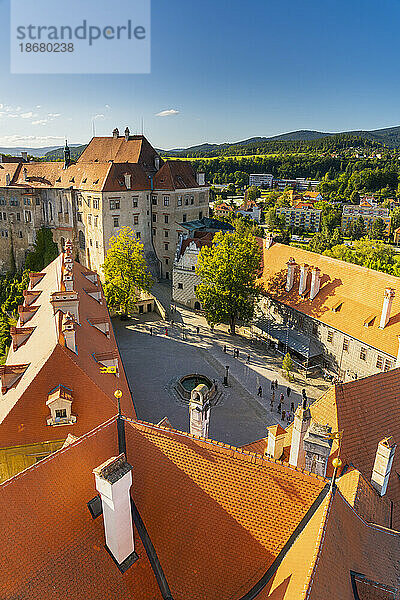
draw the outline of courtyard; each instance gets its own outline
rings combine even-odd
[[[297,406],[301,398],[301,390],[305,387],[310,403],[320,396],[328,386],[322,381],[304,381],[298,378],[291,384],[281,374],[280,359],[267,354],[264,348],[255,345],[242,336],[231,337],[223,326],[210,330],[202,316],[185,309],[179,309],[172,314],[173,323],[160,320],[154,313],[138,316],[126,322],[113,318],[113,325],[132,394],[138,419],[156,423],[167,417],[172,427],[187,432],[189,428],[189,415],[188,406],[176,393],[175,386],[179,378],[186,374],[197,373],[216,381],[220,394],[217,404],[212,408],[209,432],[211,438],[239,446],[266,436],[268,425],[280,423],[285,427],[294,419],[290,404]],[[274,405],[271,409],[271,381],[278,381]],[[285,395],[282,407],[286,414],[284,422],[277,408],[281,394]],[[222,385],[228,367],[228,388]],[[234,357],[234,349],[238,353],[239,357]],[[290,391],[289,398],[286,391],[289,385]],[[288,411],[290,415],[290,422],[286,419]],[[261,395],[257,394],[261,386]]]

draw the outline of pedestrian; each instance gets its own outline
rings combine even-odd
[[[274,402],[274,398],[275,397],[271,396],[270,403],[271,410],[273,410]]]
[[[284,395],[282,392],[280,395],[280,403],[282,404],[284,401]]]
[[[289,399],[291,392],[291,388],[289,387],[287,387],[286,394],[287,392],[287,396]]]
[[[281,415],[281,420],[284,421],[285,421],[286,413],[285,409],[284,411],[283,409]]]
[[[166,326],[165,331],[165,335],[168,336],[168,329]]]
[[[200,330],[199,326],[196,327],[197,335],[199,335],[200,331]]]
[[[291,412],[295,413],[294,412],[295,410],[294,406],[294,402],[292,400],[291,405],[291,409],[290,407]]]
[[[271,385],[270,383],[271,387],[271,390],[274,390],[274,382],[275,381],[271,380]]]
[[[291,414],[288,410],[287,415],[287,422],[289,425],[291,418]]]
[[[262,388],[263,387],[259,386],[257,394],[259,397],[262,397]]]
[[[250,364],[250,354],[248,354],[247,359],[247,364]]]
[[[153,334],[153,329],[154,328],[150,327],[150,333],[151,337]]]
[[[281,403],[279,402],[277,409],[279,414],[281,413],[282,407]]]
[[[305,399],[307,399],[306,391],[303,387],[302,392],[302,397]]]
[[[275,392],[273,389],[272,394],[272,398],[274,402],[275,400]]]
[[[278,389],[278,380],[275,380],[275,389]]]
[[[227,351],[227,347],[225,343],[223,350],[225,354]]]

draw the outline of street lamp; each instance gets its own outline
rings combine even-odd
[[[223,382],[223,384],[226,388],[228,385],[228,379],[229,365],[226,365],[225,370],[226,368],[226,371]]]

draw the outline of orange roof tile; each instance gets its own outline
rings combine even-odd
[[[133,466],[133,484],[131,492],[155,548],[173,596],[176,600],[239,598],[260,580],[325,486],[322,479],[229,446],[150,424],[126,420],[127,459]],[[115,418],[0,486],[0,510],[7,511],[7,522],[0,532],[1,598],[13,598],[20,594],[31,600],[64,598],[66,589],[71,600],[100,596],[114,598],[134,597],[138,600],[158,598],[146,557],[139,544],[140,559],[122,577],[105,550],[102,517],[92,522],[86,503],[96,495],[92,470],[118,451]],[[27,502],[34,487],[35,503]],[[24,556],[24,568],[20,568],[21,556]],[[29,519],[25,510],[29,504]]]
[[[190,188],[196,188],[200,187],[196,180],[195,174],[189,161],[177,161],[167,160],[154,177],[154,185],[156,189],[176,190]]]
[[[154,168],[154,159],[159,156],[155,149],[151,145],[145,137],[141,135],[134,135],[129,137],[128,141],[125,140],[125,136],[113,137],[93,137],[86,148],[78,159],[78,164],[82,163],[103,162],[112,161],[116,163],[140,163],[145,167]]]
[[[282,303],[314,318],[394,357],[397,357],[398,343],[397,336],[400,335],[400,279],[394,276],[297,248],[281,244],[274,244],[268,249],[264,248],[262,281],[268,295]],[[293,287],[289,294],[285,289],[287,270],[287,261],[293,256],[298,265],[304,263],[317,266],[321,269],[321,288],[314,300],[310,300],[308,293],[303,297],[298,295],[299,277],[299,268],[297,268]],[[384,329],[379,328],[380,317],[385,291],[388,286],[398,290],[393,302],[390,321]],[[364,326],[365,321],[373,314],[377,317],[369,327]],[[342,303],[339,311],[331,310],[339,298]],[[311,273],[309,271],[307,289],[310,289]]]

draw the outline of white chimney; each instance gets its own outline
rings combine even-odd
[[[303,444],[305,455],[305,469],[320,476],[325,477],[327,468],[328,460],[331,451],[332,443],[332,439],[329,437],[332,431],[331,427],[311,421],[310,425],[304,438]]]
[[[160,167],[160,158],[159,156],[155,156],[154,161],[154,165],[156,170],[158,171]]]
[[[301,405],[299,405],[295,413],[293,426],[291,443],[289,460],[289,464],[301,468],[305,468],[305,458],[304,441],[311,419],[311,414],[309,408],[307,408],[307,401],[304,397]]]
[[[127,141],[129,140],[130,132],[129,128],[127,127],[126,126],[125,133],[125,140]]]
[[[197,172],[196,176],[197,182],[199,186],[204,186],[205,184],[205,173],[203,172]]]
[[[273,234],[272,232],[268,232],[265,239],[264,240],[264,245],[265,249],[269,249],[273,244],[274,241]]]
[[[311,282],[310,299],[313,300],[319,292],[320,288],[320,269],[317,267],[313,267],[311,271]]]
[[[292,289],[294,281],[294,277],[296,264],[294,258],[289,258],[289,260],[287,263],[287,274],[286,287],[286,291],[288,292]]]
[[[268,427],[268,433],[266,453],[268,455],[275,459],[280,459],[283,452],[285,439],[286,435],[286,430],[278,424]]]
[[[309,266],[307,264],[304,264],[300,265],[300,270],[299,291],[299,295],[303,295],[305,291],[307,286],[307,279]]]
[[[115,128],[112,133],[114,139],[117,139],[119,136],[119,132],[118,128]]]
[[[371,478],[371,484],[378,492],[382,497],[386,492],[391,469],[396,448],[396,446],[391,436],[380,441],[378,445],[376,456]]]
[[[132,466],[125,460],[125,455],[121,454],[117,457],[112,457],[94,470],[96,489],[100,493],[102,504],[106,543],[108,549],[119,565],[134,553],[134,542],[130,490],[132,483]]]
[[[68,349],[77,354],[76,338],[75,325],[76,322],[73,315],[68,311],[63,317],[61,330],[64,337],[65,345]]]
[[[207,438],[208,434],[210,413],[210,405],[208,401],[208,394],[209,390],[207,386],[203,384],[200,384],[192,391],[189,405],[190,433],[197,436]]]
[[[125,185],[127,189],[131,189],[132,181],[132,175],[128,173],[125,173],[124,176],[125,181]]]
[[[384,299],[383,303],[380,323],[379,328],[382,329],[388,324],[390,317],[393,300],[395,296],[395,290],[392,288],[386,288],[384,294]]]

